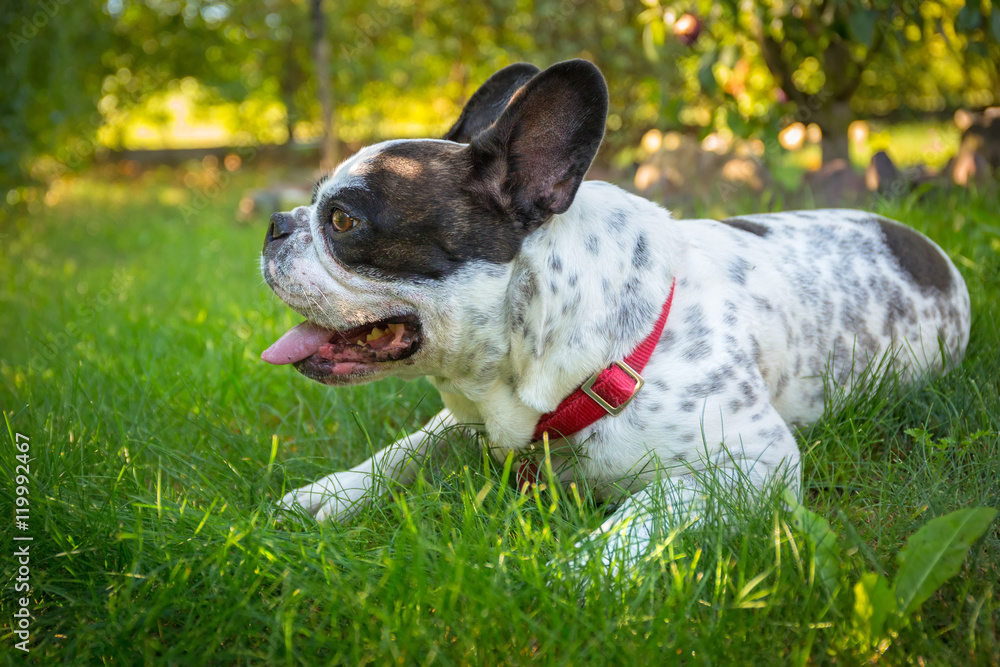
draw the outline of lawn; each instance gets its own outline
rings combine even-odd
[[[17,432],[31,443],[28,530],[0,525],[4,545],[30,544],[30,659],[39,664],[72,663],[500,664],[835,663],[1000,664],[1000,521],[972,547],[959,573],[930,597],[904,627],[868,642],[855,624],[855,583],[867,572],[893,574],[906,539],[933,518],[967,506],[1000,506],[1000,222],[997,199],[957,190],[876,202],[875,209],[928,233],[950,253],[969,283],[974,311],[971,347],[960,369],[913,390],[873,389],[845,400],[799,437],[805,456],[805,505],[832,524],[845,558],[829,588],[817,574],[809,541],[776,502],[766,510],[738,512],[734,530],[711,521],[662,543],[634,572],[610,578],[591,566],[582,574],[546,564],[570,556],[573,543],[602,520],[603,507],[546,491],[520,496],[472,443],[453,437],[454,453],[433,461],[417,485],[343,526],[278,524],[272,508],[283,491],[362,460],[369,451],[417,427],[440,407],[429,384],[392,381],[335,391],[259,361],[259,352],[299,319],[269,293],[257,270],[264,225],[239,226],[233,216],[241,190],[264,177],[250,172],[218,190],[168,172],[128,182],[94,178],[73,183],[58,198],[0,232],[0,325],[6,334],[0,358],[0,401],[11,435],[4,434],[0,501],[13,504]],[[0,632],[6,662],[19,659],[12,630],[15,572],[5,555]],[[733,201],[730,215],[754,212],[760,204]]]

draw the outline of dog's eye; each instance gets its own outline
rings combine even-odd
[[[333,211],[332,220],[332,225],[337,232],[345,232],[351,229],[358,224],[359,220],[348,215],[342,210],[337,209]]]

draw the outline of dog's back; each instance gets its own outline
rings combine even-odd
[[[887,364],[905,380],[943,369],[961,360],[969,339],[970,310],[967,286],[953,263],[937,245],[911,228],[872,214],[849,210],[817,210],[747,216],[720,221],[679,221],[697,251],[705,254],[704,261],[688,264],[695,269],[688,280],[703,282],[701,289],[713,289],[713,284],[723,283],[729,320],[753,332],[760,368],[771,391],[772,402],[788,422],[807,423],[822,414],[826,378],[847,389],[870,364]],[[721,325],[726,328],[727,314],[721,313]]]

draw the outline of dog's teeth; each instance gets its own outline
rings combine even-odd
[[[366,339],[366,342],[370,342],[378,339],[382,337],[385,332],[379,328],[377,326],[371,330]]]

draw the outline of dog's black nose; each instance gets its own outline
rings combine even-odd
[[[294,218],[290,212],[278,212],[271,215],[267,236],[268,241],[285,237],[291,234],[295,226]]]

